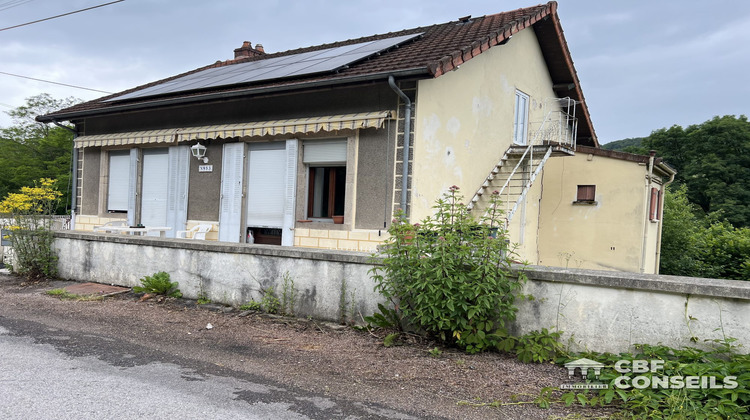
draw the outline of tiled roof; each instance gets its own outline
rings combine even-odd
[[[293,50],[256,57],[250,57],[218,62],[198,69],[95,100],[83,103],[39,118],[40,121],[63,120],[74,120],[85,116],[105,114],[117,111],[205,100],[217,95],[251,95],[256,92],[264,91],[304,89],[312,84],[337,84],[350,83],[367,79],[385,78],[388,74],[413,76],[423,78],[438,77],[488,49],[505,42],[514,34],[530,26],[534,28],[555,85],[566,86],[573,84],[573,89],[563,88],[559,95],[583,101],[583,97],[556,12],[557,3],[553,1],[546,4],[481,17],[460,19],[456,21]],[[125,101],[109,100],[121,95],[182,77],[206,69],[342,46],[415,33],[424,33],[421,37],[397,48],[354,64],[336,73],[309,75],[289,79],[269,80],[248,84],[217,87],[202,91],[180,92],[158,97],[143,97]],[[579,139],[589,139],[588,144],[596,145],[595,136],[585,104],[580,108]]]

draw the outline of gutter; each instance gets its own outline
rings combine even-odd
[[[90,116],[96,116],[165,106],[185,104],[203,101],[231,99],[244,96],[286,92],[290,91],[323,87],[328,87],[348,83],[358,83],[382,80],[395,75],[399,77],[406,77],[430,75],[429,70],[425,67],[408,69],[394,72],[387,72],[310,82],[300,84],[251,88],[227,92],[217,92],[184,97],[160,99],[147,102],[139,102],[116,105],[109,107],[75,112],[51,114],[36,117],[37,122],[52,122]],[[109,103],[111,99],[100,101]]]
[[[78,150],[75,146],[75,140],[78,135],[77,131],[69,127],[59,123],[56,119],[52,119],[52,122],[57,126],[67,130],[73,133],[72,167],[71,182],[72,187],[71,196],[71,213],[70,230],[75,230],[75,213],[77,205],[77,183],[78,161]]]
[[[404,138],[402,174],[401,199],[400,204],[402,210],[408,215],[407,208],[407,197],[409,166],[409,157],[411,122],[411,107],[412,103],[408,96],[403,91],[399,89],[395,82],[393,75],[388,75],[388,83],[392,90],[404,101],[405,107],[405,111],[404,116],[405,120],[404,129]]]
[[[654,270],[654,274],[659,274],[660,265],[660,261],[662,238],[663,223],[664,215],[663,208],[665,199],[661,199],[661,205],[659,211],[661,215],[661,219],[659,221],[659,227],[657,235],[657,244],[656,249]],[[666,193],[666,188],[674,181],[676,173],[673,169],[670,173],[670,177],[669,181],[663,184],[661,190],[663,198]]]
[[[647,176],[648,180],[646,189],[645,210],[645,215],[643,225],[643,235],[642,252],[640,272],[645,273],[646,262],[645,262],[648,239],[648,228],[650,221],[650,210],[651,190],[653,171],[656,151],[652,150],[651,149],[648,164],[648,174]]]

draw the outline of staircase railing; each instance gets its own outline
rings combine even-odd
[[[545,101],[545,110],[551,106],[554,108],[546,113],[538,128],[532,130],[534,135],[527,145],[512,145],[485,180],[475,194],[468,206],[470,211],[477,204],[503,165],[509,158],[511,150],[524,149],[516,164],[507,177],[503,185],[498,191],[498,195],[503,196],[505,193],[505,203],[506,225],[509,223],[526,193],[533,183],[544,164],[551,154],[552,150],[551,146],[556,144],[574,149],[576,144],[577,132],[577,120],[575,116],[576,101],[570,98],[550,98]],[[511,201],[510,184],[525,162],[529,162],[527,166],[520,170],[527,170],[527,176],[517,199]],[[544,155],[535,168],[534,163],[534,146],[549,145]],[[483,216],[487,216],[488,208]],[[533,128],[531,123],[529,128]]]

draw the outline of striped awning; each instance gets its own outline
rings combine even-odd
[[[78,148],[98,146],[106,146],[129,145],[152,143],[173,143],[175,140],[175,129],[164,129],[162,130],[156,130],[108,134],[85,136],[80,136],[75,139],[75,147]]]
[[[385,120],[395,114],[391,111],[372,112],[281,120],[273,120],[233,124],[192,127],[101,135],[83,136],[76,138],[74,145],[78,148],[96,146],[130,145],[152,143],[165,143],[184,142],[199,139],[205,139],[268,136],[290,134],[307,134],[321,132],[330,132],[345,129],[379,128],[383,126]]]

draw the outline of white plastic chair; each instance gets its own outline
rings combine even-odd
[[[93,230],[95,231],[93,232],[101,232],[110,233],[114,231],[112,230],[107,228],[114,227],[127,227],[127,221],[111,221],[99,226],[95,226]]]
[[[206,239],[206,234],[211,231],[213,225],[207,224],[199,224],[188,230],[176,232],[176,238],[204,240]]]

